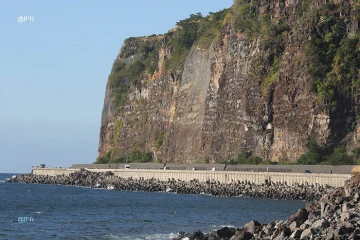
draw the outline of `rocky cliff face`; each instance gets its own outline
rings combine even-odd
[[[310,139],[314,139],[322,146],[346,143],[349,149],[358,145],[360,129],[357,125],[359,101],[358,87],[359,77],[359,4],[356,0],[334,1],[317,0],[313,1],[285,0],[257,1],[239,0],[230,9],[205,17],[194,15],[163,36],[155,36],[127,39],[122,47],[114,66],[107,85],[102,116],[99,149],[99,157],[115,158],[134,149],[152,152],[156,160],[166,162],[198,162],[207,159],[216,162],[235,158],[241,150],[250,151],[266,160],[277,161],[282,158],[294,161],[303,154]],[[325,61],[319,65],[319,58]],[[191,41],[183,42],[190,37]]]

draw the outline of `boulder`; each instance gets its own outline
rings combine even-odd
[[[335,236],[333,231],[331,230],[327,232],[329,233],[326,234],[326,240],[334,240]]]
[[[341,211],[344,212],[348,212],[349,210],[348,204],[346,203],[345,202],[342,206]]]
[[[296,221],[300,224],[303,224],[308,218],[309,213],[306,209],[302,208],[303,209],[300,209],[294,214],[289,218],[288,222],[291,223],[295,221]]]
[[[225,227],[216,231],[218,237],[221,238],[229,238],[233,236],[234,234],[235,236],[235,229],[231,229],[227,227]]]
[[[345,195],[346,197],[350,197],[352,192],[352,188],[346,188],[344,189],[345,191]]]
[[[189,240],[206,240],[206,238],[204,234],[199,230],[193,233],[188,236]]]
[[[300,239],[307,238],[305,237],[310,237],[312,234],[311,230],[309,229],[305,229],[301,234]]]
[[[274,230],[273,226],[269,224],[265,226],[263,226],[262,230],[264,234],[269,235],[269,236],[273,234]]]
[[[252,236],[254,235],[246,231],[240,231],[242,232],[238,232],[240,233],[234,237],[236,238],[230,238],[233,240],[249,240],[253,239],[254,236]]]
[[[360,230],[358,227],[357,230],[356,228],[350,237],[351,239],[356,240],[360,240]]]
[[[342,222],[346,222],[346,221],[350,220],[351,216],[352,215],[348,212],[342,212],[340,215],[340,219]]]
[[[358,201],[360,197],[359,193],[356,192],[354,195],[353,199],[356,201]]]
[[[311,211],[309,214],[308,219],[312,220],[317,219],[321,216],[321,211],[319,210],[313,210],[315,211]]]
[[[244,229],[248,232],[252,233],[253,235],[256,231],[257,232],[260,230],[261,224],[257,221],[254,220],[244,225]]]
[[[316,221],[310,226],[313,228],[321,228],[322,226],[322,220],[320,219]]]
[[[304,230],[298,229],[294,231],[293,231],[291,235],[290,234],[290,238],[295,239],[299,239],[300,238],[303,231]]]
[[[330,207],[328,203],[323,203],[322,201],[321,206],[321,218],[325,217],[329,215],[329,209]]]
[[[300,227],[300,226],[299,222],[296,221],[292,222],[289,226],[289,227],[292,232],[298,228]]]
[[[282,239],[286,237],[289,237],[291,234],[292,233],[290,229],[286,226],[284,225],[282,225],[278,227],[274,232],[272,236],[272,239]]]

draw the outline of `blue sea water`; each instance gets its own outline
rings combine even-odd
[[[257,220],[261,223],[265,223],[280,219],[286,219],[298,209],[305,207],[305,202],[295,201],[262,199],[214,197],[205,195],[182,195],[167,193],[129,192],[123,192],[100,189],[93,189],[68,186],[7,183],[0,181],[0,187],[0,239],[146,239],[170,239],[176,236],[179,231],[192,232],[200,229],[204,232],[209,232],[225,226],[241,226],[252,220]],[[0,174],[1,181],[15,174]]]

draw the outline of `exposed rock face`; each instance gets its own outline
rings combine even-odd
[[[277,161],[280,157],[294,161],[305,152],[308,141],[313,138],[321,145],[327,144],[329,140],[334,144],[347,141],[349,146],[358,146],[360,130],[348,128],[355,122],[354,117],[359,105],[355,100],[335,110],[311,90],[312,78],[308,72],[310,61],[307,57],[305,48],[311,33],[318,30],[318,24],[325,20],[302,11],[306,3],[309,10],[323,9],[326,1],[273,0],[269,1],[262,0],[258,6],[259,14],[268,14],[274,19],[291,24],[291,29],[282,35],[280,50],[275,54],[279,61],[278,66],[274,69],[272,48],[266,47],[266,40],[260,36],[254,37],[241,33],[229,22],[224,24],[221,30],[221,36],[215,39],[209,49],[194,44],[186,59],[183,68],[168,70],[164,67],[165,60],[172,57],[172,47],[166,44],[166,37],[140,38],[133,38],[125,42],[116,61],[130,62],[142,56],[138,54],[139,42],[147,40],[149,46],[162,45],[158,50],[158,70],[151,74],[143,74],[137,85],[131,85],[124,107],[119,111],[114,105],[114,94],[111,85],[107,83],[101,126],[99,148],[99,158],[112,151],[114,158],[118,152],[127,152],[133,148],[154,153],[155,159],[170,162],[197,162],[207,157],[216,162],[233,158],[242,150],[246,149],[267,160]],[[348,0],[332,2],[338,6],[334,15],[346,23],[347,37],[358,35],[357,1]]]

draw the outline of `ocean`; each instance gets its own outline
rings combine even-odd
[[[214,197],[206,195],[184,195],[168,193],[140,192],[123,192],[101,189],[94,189],[69,186],[13,183],[6,183],[2,181],[15,174],[0,173],[0,239],[115,239],[170,239],[176,236],[179,231],[190,232],[201,230],[206,233],[226,226],[233,227],[239,227],[252,220],[256,220],[263,224],[280,219],[286,219],[298,209],[305,207],[305,202],[301,201],[258,199],[235,197]]]

